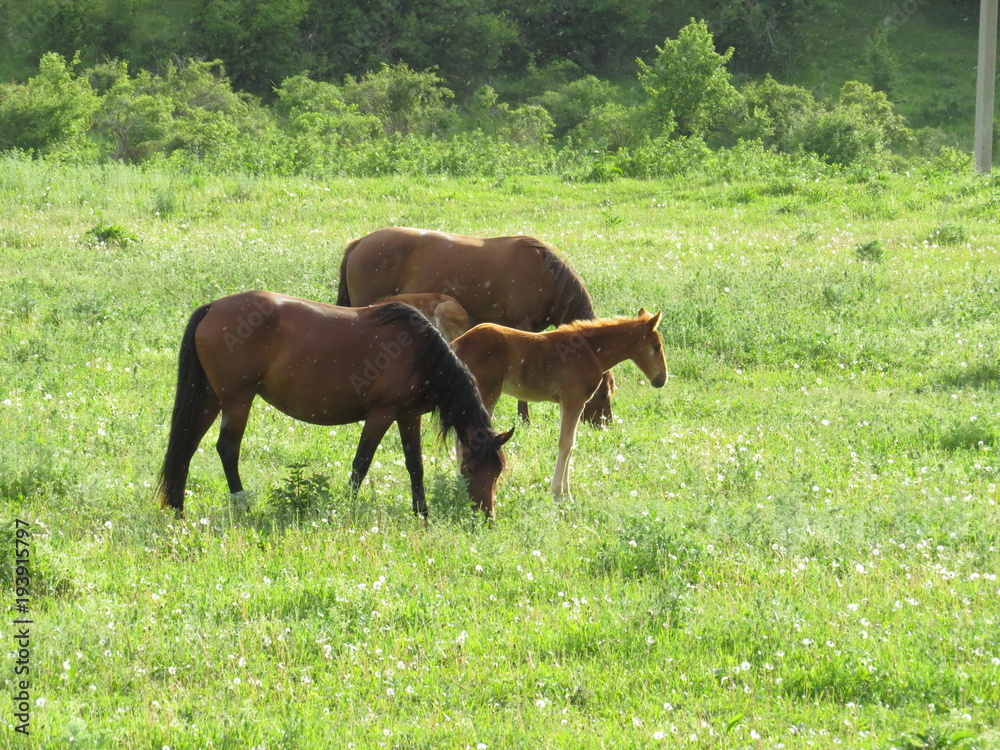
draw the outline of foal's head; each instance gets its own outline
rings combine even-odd
[[[647,377],[653,387],[662,387],[666,382],[668,374],[663,352],[662,342],[658,329],[662,313],[651,315],[641,308],[636,317],[641,334],[631,348],[629,357]]]

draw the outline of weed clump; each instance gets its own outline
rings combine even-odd
[[[135,236],[128,232],[125,228],[120,225],[107,225],[100,223],[87,232],[87,235],[93,237],[99,244],[124,246],[130,243],[137,241]]]
[[[878,239],[874,239],[869,241],[858,243],[855,247],[855,257],[862,262],[880,263],[884,257],[884,247],[882,242]]]

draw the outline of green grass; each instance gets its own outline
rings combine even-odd
[[[13,621],[13,519],[32,523],[31,741],[18,743],[10,701],[3,708],[2,746],[163,748],[434,747],[997,747],[1000,743],[1000,600],[996,455],[1000,438],[997,189],[991,178],[904,175],[875,179],[767,177],[569,184],[542,178],[491,182],[397,178],[334,181],[171,174],[112,166],[91,168],[2,159],[0,170],[0,522],[4,606]],[[254,287],[332,301],[342,247],[355,236],[396,223],[481,235],[533,233],[557,245],[587,282],[601,315],[661,310],[670,381],[654,391],[630,363],[619,367],[615,424],[605,432],[581,428],[572,474],[574,503],[556,505],[546,490],[556,455],[557,411],[541,404],[511,442],[493,527],[484,529],[456,487],[453,459],[424,426],[430,524],[413,520],[398,438],[388,437],[358,499],[347,499],[347,476],[360,428],[305,426],[257,404],[241,458],[252,511],[230,502],[211,439],[194,459],[186,523],[159,512],[152,495],[173,396],[177,342],[190,311],[208,299]],[[0,677],[14,695],[14,649],[8,645]],[[503,400],[497,426],[515,424],[514,403]],[[98,241],[94,227],[112,227],[128,241]]]

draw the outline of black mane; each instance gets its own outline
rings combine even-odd
[[[471,452],[473,457],[483,461],[494,462],[501,471],[504,465],[503,453],[473,376],[464,363],[459,359],[443,336],[419,310],[403,303],[391,302],[372,306],[368,311],[376,325],[386,325],[402,320],[408,321],[412,328],[416,344],[422,347],[415,358],[426,370],[423,393],[433,405],[440,421],[440,428],[443,438],[453,429],[459,439]]]
[[[539,252],[545,264],[546,272],[552,276],[555,295],[553,307],[550,311],[548,323],[555,326],[581,319],[591,319],[596,316],[591,298],[580,276],[549,246],[536,238],[524,237],[522,241]]]

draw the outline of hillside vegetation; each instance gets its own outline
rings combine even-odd
[[[16,81],[0,85],[0,149],[73,159],[143,161],[172,154],[216,168],[310,174],[377,174],[408,169],[398,163],[416,158],[435,171],[457,174],[496,170],[496,166],[471,166],[463,152],[503,150],[527,172],[652,176],[678,171],[705,146],[714,150],[754,139],[777,152],[814,154],[831,164],[877,163],[887,151],[910,158],[936,155],[943,145],[969,149],[973,100],[976,18],[966,3],[851,6],[826,0],[773,1],[744,5],[697,3],[665,13],[653,2],[588,14],[583,5],[550,18],[529,8],[495,11],[468,5],[382,20],[371,6],[348,27],[366,32],[369,46],[319,43],[349,22],[336,14],[323,18],[306,2],[278,7],[262,1],[171,6],[175,24],[157,26],[158,43],[146,38],[155,14],[140,1],[121,9],[103,4],[49,7],[37,0],[5,11],[13,30],[5,40]],[[496,39],[474,30],[494,18]],[[461,64],[448,56],[475,49],[474,59]],[[332,53],[354,55],[334,62]],[[436,27],[431,18],[451,19]]]

